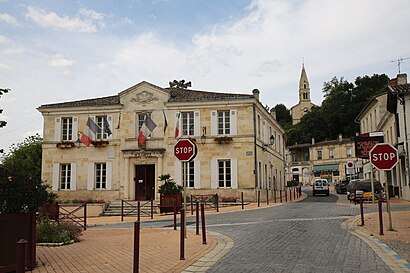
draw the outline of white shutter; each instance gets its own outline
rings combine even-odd
[[[211,189],[217,189],[219,184],[218,179],[218,164],[217,159],[212,159],[211,162]]]
[[[174,129],[175,127],[174,133],[172,137],[180,137],[181,135],[181,129],[182,117],[180,112],[177,112],[175,118],[175,124]],[[177,128],[178,125],[178,128],[179,132],[177,136],[175,136],[175,132]],[[178,119],[179,117],[179,121],[178,123]]]
[[[71,141],[76,141],[78,138],[78,118],[76,117],[72,117],[73,123],[72,130]]]
[[[89,162],[88,165],[87,183],[87,190],[94,190],[94,162]]]
[[[76,190],[76,163],[72,163],[71,166],[71,190]]]
[[[268,127],[266,122],[264,122],[264,143],[266,144],[270,144],[269,141],[269,136],[270,138],[268,131]]]
[[[177,158],[174,163],[174,181],[179,185],[183,185],[182,182],[182,175],[181,170],[182,172],[182,165],[181,163]]]
[[[230,110],[230,134],[233,135],[237,135],[237,110]]]
[[[201,174],[200,172],[201,168],[201,164],[200,160],[196,158],[194,161],[194,188],[196,189],[200,189],[201,187]]]
[[[106,162],[106,188],[107,190],[111,190],[112,186],[112,166],[113,166],[112,162]]]
[[[231,159],[231,180],[232,178],[231,184],[231,188],[233,189],[237,189],[238,187],[238,175],[237,177],[238,170],[237,163],[237,159]]]
[[[201,136],[201,132],[200,127],[201,129],[200,120],[200,111],[195,111],[194,114],[194,136]]]
[[[95,135],[90,129],[90,138],[93,140],[95,140]],[[94,123],[96,119],[95,116],[90,116],[90,118]]]
[[[60,174],[59,176],[60,166],[58,163],[54,163],[53,165],[52,172],[52,190],[54,191],[58,191],[59,189],[59,180]]]
[[[61,118],[59,117],[57,118],[55,118],[55,124],[54,128],[55,132],[55,136],[54,140],[57,141],[61,141]]]
[[[113,127],[113,115],[108,115],[107,118],[109,124],[109,128],[112,133],[112,134],[108,136],[108,139],[113,139],[114,128]]]
[[[216,135],[218,134],[218,123],[217,112],[218,111],[214,110],[212,111],[211,112],[211,135],[215,136]]]

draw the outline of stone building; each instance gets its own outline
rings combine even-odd
[[[231,196],[238,197],[242,191],[246,200],[254,200],[257,189],[275,189],[283,188],[285,179],[284,164],[284,132],[271,113],[259,102],[259,92],[256,88],[251,94],[221,93],[186,89],[189,85],[174,81],[169,88],[163,88],[144,81],[113,96],[42,105],[37,109],[42,113],[44,120],[42,170],[42,179],[48,183],[61,199],[145,200],[158,199],[159,175],[168,174],[179,184],[185,179],[188,194],[203,194],[218,193],[223,196]],[[179,138],[189,138],[195,141],[198,149],[196,159],[184,165],[173,155],[173,148]],[[138,140],[138,135],[144,126],[152,128],[143,145]],[[83,140],[84,135],[90,136],[91,144]],[[176,128],[180,132],[175,136]]]
[[[290,112],[292,117],[292,123],[295,124],[299,123],[301,119],[314,105],[311,101],[310,90],[309,82],[307,76],[304,65],[303,63],[299,84],[299,103],[290,108]]]

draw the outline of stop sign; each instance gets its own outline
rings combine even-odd
[[[398,160],[398,150],[390,144],[388,143],[381,143],[377,144],[370,150],[369,155],[370,162],[379,170],[390,170],[397,164]]]
[[[197,153],[197,149],[196,145],[192,140],[188,139],[181,139],[175,144],[174,149],[174,154],[179,160],[183,162],[187,162],[191,161],[195,158]]]

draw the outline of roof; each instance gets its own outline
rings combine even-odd
[[[410,94],[410,84],[408,83],[409,84],[393,85],[389,85],[389,88],[392,93],[397,94]]]
[[[246,94],[213,92],[178,88],[166,88],[162,89],[170,94],[169,102],[178,102],[201,101],[230,100],[235,99],[247,99],[256,98],[252,95]],[[38,109],[62,108],[77,107],[105,106],[114,105],[120,105],[120,94],[116,95],[105,97],[90,99],[76,101],[57,103],[41,105]]]

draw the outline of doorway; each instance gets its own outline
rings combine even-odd
[[[140,201],[142,201],[154,199],[155,193],[154,194],[155,188],[155,165],[153,164],[151,165],[135,165],[135,179],[134,177],[135,185],[135,200]]]

